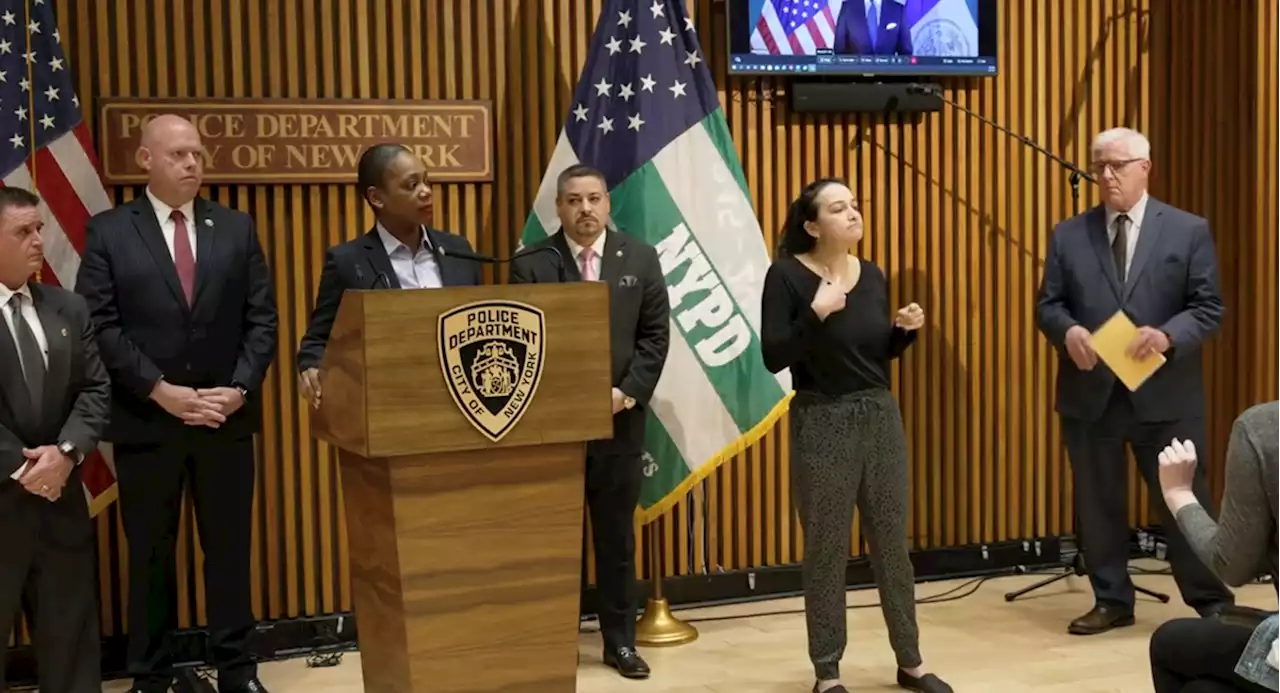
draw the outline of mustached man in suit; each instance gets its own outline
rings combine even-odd
[[[40,202],[34,194],[18,188],[0,187],[0,554],[0,690],[4,690],[4,657],[14,618],[21,602],[34,608],[34,642],[38,663],[38,688],[45,693],[97,693],[101,690],[99,629],[96,596],[94,535],[81,482],[80,462],[96,448],[108,423],[110,390],[108,377],[99,356],[87,305],[79,295],[31,280],[43,263]]]
[[[314,307],[306,333],[301,341],[297,356],[300,394],[318,408],[320,401],[319,367],[344,291],[351,289],[414,289],[482,285],[481,267],[477,261],[449,255],[453,252],[471,253],[472,249],[466,238],[430,227],[433,211],[431,185],[423,161],[400,144],[379,144],[367,149],[358,163],[357,186],[376,215],[375,227],[359,238],[333,247],[327,251]]]
[[[856,55],[912,55],[913,49],[910,28],[904,22],[906,0],[845,0],[837,18],[833,50],[835,54]]]
[[[605,281],[610,287],[610,345],[612,365],[613,438],[587,444],[585,493],[592,524],[605,663],[629,678],[646,678],[651,670],[635,649],[634,555],[635,549],[633,518],[642,486],[642,457],[647,404],[656,387],[668,354],[670,305],[665,281],[655,248],[642,241],[605,228],[610,214],[610,200],[604,175],[591,167],[576,164],[558,175],[556,204],[561,230],[533,247],[550,245],[559,253],[535,252],[513,260],[510,270],[511,284],[560,282],[562,258],[568,281]]]
[[[1150,146],[1146,136],[1120,127],[1100,133],[1092,144],[1090,166],[1100,185],[1103,204],[1059,224],[1053,234],[1038,298],[1037,324],[1059,353],[1056,404],[1071,465],[1083,555],[1095,596],[1095,607],[1069,625],[1072,634],[1093,634],[1134,623],[1134,587],[1128,573],[1129,540],[1126,443],[1132,447],[1144,481],[1151,492],[1159,495],[1158,456],[1173,439],[1193,441],[1197,449],[1205,449],[1205,400],[1201,368],[1201,344],[1219,328],[1225,309],[1220,295],[1214,242],[1207,221],[1149,196]],[[1231,593],[1194,554],[1162,503],[1162,524],[1168,540],[1168,557],[1183,601],[1203,615],[1212,616],[1234,601]],[[1090,346],[1090,334],[1119,311],[1123,311],[1140,330],[1128,350],[1135,358],[1161,353],[1168,361],[1134,393],[1124,386]],[[1202,471],[1197,470],[1194,491],[1206,509],[1211,501]]]
[[[184,484],[190,482],[204,557],[210,662],[217,667],[221,693],[257,693],[263,690],[245,643],[255,624],[250,601],[251,508],[255,478],[254,437],[261,424],[259,393],[276,348],[278,318],[270,274],[251,217],[198,196],[202,180],[203,145],[193,123],[174,115],[161,115],[145,125],[136,159],[149,176],[144,196],[91,218],[76,290],[87,299],[99,336],[99,346],[112,382],[112,417],[107,437],[114,445],[121,515],[129,546],[129,638],[127,666],[138,692],[166,691],[175,673],[166,643],[176,626],[175,546]]]

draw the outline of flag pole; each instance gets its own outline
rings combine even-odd
[[[659,546],[658,523],[654,521],[647,525],[649,532],[650,574],[653,587],[653,596],[647,600],[643,615],[636,624],[636,641],[638,645],[655,646],[677,646],[696,641],[699,632],[692,626],[678,619],[671,613],[670,606],[662,592],[662,576],[659,555]]]
[[[25,47],[26,51],[24,57],[28,87],[28,104],[27,121],[29,125],[28,133],[29,137],[31,192],[38,194],[37,177],[36,138],[34,96],[35,90],[33,65],[34,61],[31,58],[31,25],[32,21],[31,0],[27,0],[24,4]],[[35,280],[39,283],[42,279],[42,268],[38,268],[35,275]]]

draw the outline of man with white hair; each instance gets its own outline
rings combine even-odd
[[[1069,625],[1072,634],[1094,634],[1134,623],[1134,587],[1127,571],[1129,540],[1126,444],[1131,446],[1146,485],[1158,495],[1158,454],[1173,438],[1193,440],[1198,449],[1205,449],[1204,393],[1200,345],[1219,328],[1225,310],[1219,291],[1215,244],[1206,220],[1151,197],[1147,191],[1151,166],[1149,141],[1141,133],[1121,127],[1098,134],[1091,147],[1090,169],[1100,187],[1103,203],[1058,225],[1053,232],[1037,303],[1037,325],[1061,355],[1056,388],[1056,405],[1072,469],[1081,546],[1095,596],[1095,607]],[[1174,577],[1184,602],[1206,617],[1235,602],[1232,594],[1192,551],[1164,506],[1160,508]],[[1090,334],[1122,310],[1139,328],[1128,352],[1139,359],[1159,352],[1168,361],[1134,392],[1124,386],[1090,346]],[[1211,498],[1202,472],[1198,469],[1193,491],[1206,509]]]

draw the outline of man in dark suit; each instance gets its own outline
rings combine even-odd
[[[1219,293],[1214,243],[1207,221],[1148,196],[1150,144],[1142,134],[1119,127],[1100,134],[1091,147],[1091,167],[1100,184],[1104,204],[1059,224],[1053,234],[1038,298],[1037,324],[1060,354],[1056,403],[1071,464],[1082,548],[1095,596],[1095,608],[1069,625],[1071,634],[1093,634],[1133,623],[1134,589],[1127,570],[1128,538],[1125,444],[1132,445],[1145,484],[1158,495],[1158,454],[1173,438],[1193,440],[1199,450],[1205,448],[1204,395],[1201,368],[1201,344],[1218,329],[1225,309]],[[1137,358],[1161,353],[1168,361],[1135,392],[1129,391],[1090,347],[1090,334],[1121,310],[1140,328],[1128,352]],[[1233,602],[1233,596],[1190,549],[1165,507],[1160,506],[1173,572],[1184,602],[1206,616]],[[1197,471],[1195,493],[1206,508],[1211,500],[1201,471]]]
[[[87,299],[99,334],[99,346],[112,382],[112,418],[106,438],[114,444],[121,516],[128,540],[130,582],[128,668],[138,692],[166,691],[175,672],[165,643],[176,626],[175,545],[184,483],[190,481],[205,561],[210,662],[217,667],[221,693],[263,691],[245,643],[255,624],[250,602],[251,507],[255,474],[253,435],[260,429],[260,389],[276,349],[277,310],[264,254],[249,216],[198,197],[202,176],[201,142],[196,128],[184,118],[164,114],[146,124],[137,159],[148,174],[147,191],[132,202],[93,217],[87,225],[87,241],[75,290]]]
[[[333,247],[327,251],[312,316],[297,353],[300,394],[318,408],[320,401],[319,367],[343,294],[350,289],[419,289],[483,284],[479,262],[464,257],[473,251],[466,238],[431,228],[433,207],[431,187],[423,161],[399,144],[378,144],[366,150],[358,163],[357,186],[376,215],[375,227],[361,237]]]
[[[81,297],[60,288],[30,281],[43,264],[42,223],[38,197],[24,189],[0,187],[0,528],[0,690],[4,690],[4,659],[14,618],[22,601],[33,607],[39,688],[46,693],[97,693],[101,690],[99,629],[96,597],[94,536],[81,483],[80,462],[96,448],[107,425],[110,391],[108,376],[100,360],[88,309]]]
[[[539,244],[554,247],[559,253],[537,252],[521,256],[511,263],[510,283],[554,283],[560,281],[562,265],[568,281],[605,281],[610,287],[610,342],[612,373],[613,438],[588,443],[585,490],[592,524],[605,663],[629,678],[647,678],[650,668],[635,650],[634,552],[635,548],[633,518],[642,483],[642,458],[647,404],[659,379],[668,353],[670,303],[656,249],[642,241],[605,228],[611,209],[604,174],[585,165],[574,165],[560,174],[557,181],[556,207],[562,229]]]
[[[838,15],[835,31],[833,52],[837,54],[856,55],[897,55],[910,56],[913,52],[910,27],[906,26],[904,12],[906,0],[845,0]]]

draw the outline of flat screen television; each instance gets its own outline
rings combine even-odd
[[[730,74],[842,76],[994,76],[997,71],[997,0],[726,0]]]

